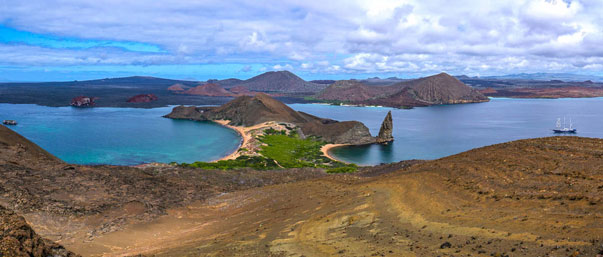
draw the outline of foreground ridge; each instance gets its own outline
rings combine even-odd
[[[248,256],[287,255],[325,256],[336,255],[398,255],[439,256],[462,254],[504,256],[510,255],[533,256],[555,255],[596,256],[602,249],[600,220],[603,206],[600,183],[603,178],[603,139],[572,137],[555,137],[521,140],[479,148],[433,161],[412,161],[362,168],[356,174],[328,175],[316,169],[298,169],[275,171],[216,171],[192,169],[173,166],[152,166],[144,169],[128,167],[69,165],[56,160],[32,143],[0,125],[0,195],[3,205],[22,214],[37,233],[44,237],[55,240],[74,252],[84,255],[129,255],[144,254],[162,256],[205,255],[244,255]]]

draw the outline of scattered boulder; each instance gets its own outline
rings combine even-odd
[[[386,143],[390,142],[394,140],[392,133],[393,129],[393,123],[392,118],[391,111],[389,111],[386,116],[383,122],[382,123],[379,133],[376,139],[377,143]]]
[[[141,94],[129,98],[127,101],[127,102],[132,103],[145,103],[154,101],[158,100],[158,97],[156,95],[152,94]]]
[[[72,99],[70,105],[76,107],[93,107],[95,104],[95,100],[99,99],[95,97],[79,96]]]
[[[451,248],[452,246],[450,242],[443,242],[445,243],[441,244],[440,249]]]

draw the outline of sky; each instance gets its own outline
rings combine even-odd
[[[233,77],[245,79],[267,71],[288,70],[305,79],[336,79],[398,76],[410,78],[445,72],[456,75],[482,76],[521,73],[570,73],[603,76],[603,0],[371,0],[365,1],[343,0],[318,1],[312,0],[160,0],[0,0],[0,81],[64,81],[139,75],[192,80],[221,79]]]

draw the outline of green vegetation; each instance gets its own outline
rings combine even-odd
[[[346,166],[331,168],[326,170],[327,173],[349,173],[357,171],[357,165],[353,164],[349,164]]]
[[[276,169],[280,168],[274,160],[267,158],[259,156],[240,156],[233,160],[223,160],[216,162],[195,162],[191,164],[185,163],[181,164],[181,166],[198,168],[212,170],[218,169],[221,170],[226,170],[246,168],[252,168],[258,170],[267,170]]]
[[[264,143],[259,152],[262,156],[276,160],[278,164],[285,168],[317,167],[321,167],[331,162],[331,160],[323,156],[320,150],[325,143],[324,142],[308,138],[306,139],[301,139],[297,134],[291,135],[286,135],[284,129],[281,133],[269,134],[260,137],[259,140]]]
[[[241,156],[233,160],[224,160],[216,162],[197,162],[190,164],[184,163],[180,166],[208,169],[216,169],[225,170],[245,168],[251,168],[259,170],[266,170],[284,168],[302,168],[307,167],[327,169],[327,173],[340,173],[353,172],[357,170],[357,166],[353,164],[347,164],[332,160],[322,155],[321,148],[326,143],[315,138],[300,138],[296,130],[292,130],[287,134],[287,130],[277,130],[270,128],[265,130],[263,135],[256,138],[263,144],[258,152],[262,156]]]

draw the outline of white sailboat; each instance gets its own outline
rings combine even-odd
[[[564,116],[563,121],[563,126],[562,128],[561,122],[561,118],[558,118],[556,123],[556,127],[557,128],[553,129],[554,133],[576,133],[577,131],[577,129],[573,128],[573,125],[570,117],[570,120],[569,127],[566,127],[566,120]]]

